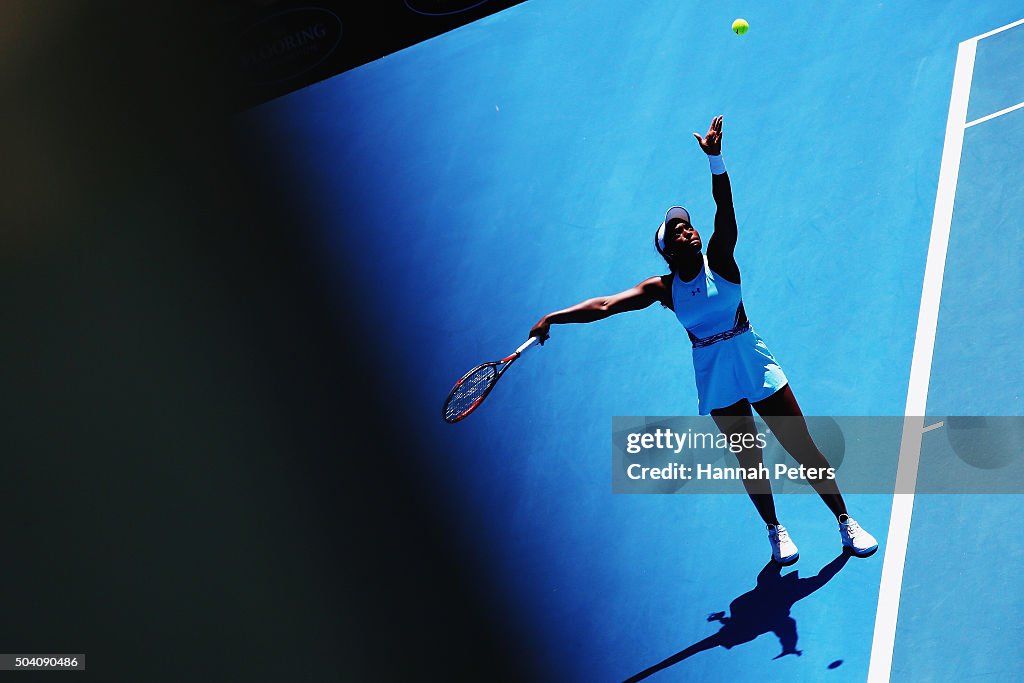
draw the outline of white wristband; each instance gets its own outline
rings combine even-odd
[[[726,170],[722,156],[720,155],[708,155],[712,175],[719,175],[724,174]]]

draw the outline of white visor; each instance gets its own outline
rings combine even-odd
[[[673,219],[681,219],[690,225],[690,216],[688,212],[685,208],[678,206],[669,208],[665,215],[664,221],[660,226],[657,233],[657,242],[659,250],[664,254],[666,245],[665,244],[666,224]]]

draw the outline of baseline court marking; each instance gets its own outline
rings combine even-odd
[[[966,124],[965,129],[992,119],[1002,115],[1024,107],[1024,102],[1022,102],[1017,104],[973,121]]]
[[[1024,23],[1022,19],[959,43],[926,265],[906,403],[903,436],[901,441],[894,494],[883,564],[868,675],[869,683],[888,683],[890,679],[900,598],[912,517],[922,438],[924,432],[938,427],[941,423],[925,428],[924,423],[943,278],[965,129],[1022,107],[1022,103],[967,123],[967,111],[978,41]]]

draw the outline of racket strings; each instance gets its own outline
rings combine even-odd
[[[485,395],[497,377],[496,369],[491,364],[480,368],[469,376],[453,391],[445,410],[445,417],[450,420],[458,417],[471,408],[481,397]]]

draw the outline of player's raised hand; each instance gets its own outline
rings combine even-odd
[[[708,155],[717,155],[721,154],[723,116],[720,115],[713,118],[706,135],[702,138],[698,133],[694,132],[693,134],[704,153]]]

